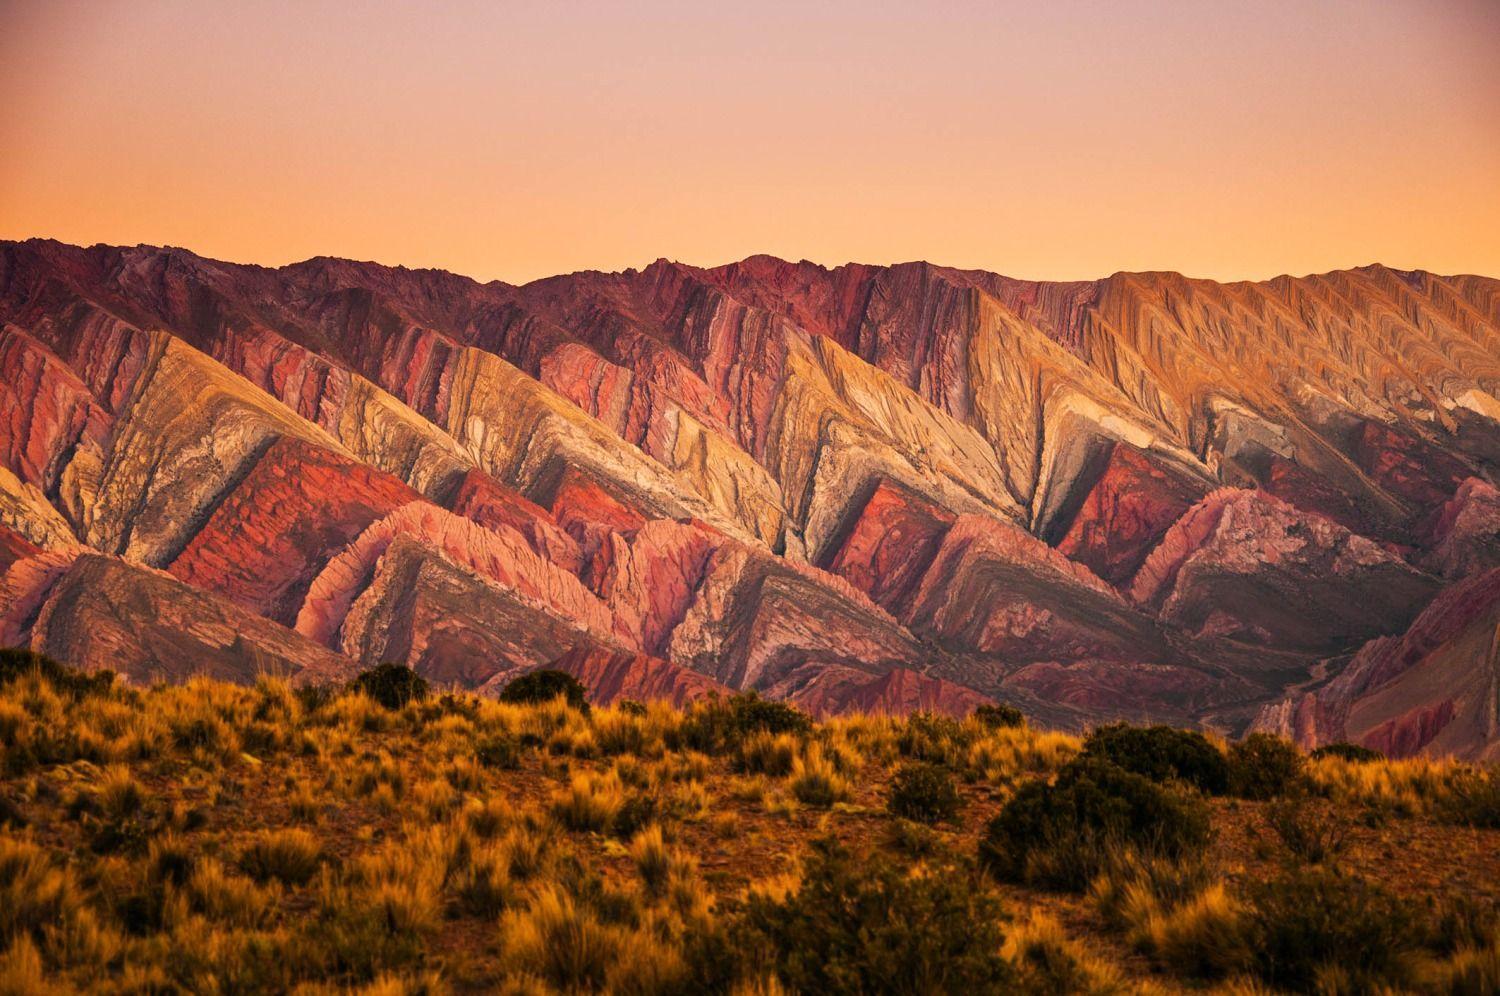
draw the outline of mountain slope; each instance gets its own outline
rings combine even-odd
[[[1072,727],[1119,715],[1210,723],[1234,732],[1338,674],[1367,641],[1399,637],[1442,592],[1493,566],[1500,511],[1500,281],[1374,268],[1227,285],[1166,274],[1118,274],[1100,281],[1046,284],[919,263],[827,268],[760,256],[710,270],[660,260],[640,271],[575,273],[520,286],[321,257],[276,270],[207,260],[180,249],[83,247],[33,241],[0,244],[0,542],[7,637],[65,657],[100,611],[83,599],[50,597],[60,556],[102,555],[152,581],[141,585],[213,627],[244,618],[258,648],[309,676],[399,658],[442,680],[482,689],[558,659],[608,689],[755,688],[817,709],[934,707],[963,712],[987,695],[1014,701],[1046,721]],[[194,648],[163,646],[118,599],[111,663],[134,678],[192,669]],[[1344,725],[1400,751],[1484,752],[1494,735],[1483,695],[1454,692],[1449,708],[1469,713],[1439,741]],[[1456,688],[1483,687],[1494,666],[1469,634],[1433,673]]]

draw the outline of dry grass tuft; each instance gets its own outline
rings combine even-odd
[[[311,880],[318,870],[323,860],[322,846],[312,834],[300,828],[259,832],[243,850],[240,856],[240,866],[246,873],[259,882],[276,881],[292,885],[301,885]]]
[[[839,770],[836,764],[825,756],[821,748],[815,744],[809,744],[801,754],[795,758],[791,768],[789,787],[792,794],[798,801],[810,806],[827,807],[850,798],[850,783]]]

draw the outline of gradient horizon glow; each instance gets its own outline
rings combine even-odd
[[[75,243],[177,244],[212,257],[276,265],[322,253],[518,281],[566,271],[640,266],[660,256],[708,266],[762,252],[829,264],[917,259],[1038,279],[1094,278],[1119,270],[1169,269],[1217,279],[1254,279],[1369,264],[1500,276],[1500,0],[1271,2],[831,3],[336,3],[0,2],[0,238],[52,237]]]

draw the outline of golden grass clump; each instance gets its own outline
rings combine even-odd
[[[625,793],[618,775],[611,771],[603,774],[582,774],[574,777],[569,787],[553,797],[551,812],[561,825],[575,832],[601,832],[607,829],[625,802]]]
[[[814,743],[808,745],[794,760],[790,774],[789,788],[793,796],[800,802],[810,806],[827,807],[849,798],[851,791],[850,783],[833,761],[826,756],[820,746]]]
[[[538,892],[525,909],[507,913],[501,921],[500,932],[505,951],[513,965],[522,972],[529,973],[566,992],[603,992],[623,946],[623,939],[619,931],[600,922],[590,910],[580,906],[565,892],[554,887],[545,887]]]
[[[1093,904],[1106,921],[1123,932],[1128,941],[1159,964],[1193,977],[1220,978],[1248,970],[1254,955],[1254,940],[1244,907],[1230,892],[1217,869],[1202,857],[1174,860],[1124,851],[1115,853],[1091,889]]]
[[[1090,996],[1113,996],[1133,991],[1122,970],[1117,966],[1090,953],[1083,943],[1068,935],[1056,918],[1037,911],[1024,920],[1010,925],[1001,954],[1013,966],[1019,979],[1021,991],[1039,993],[1075,993]]]
[[[739,765],[744,772],[762,774],[773,777],[782,777],[790,774],[801,746],[800,738],[788,733],[773,734],[765,731],[756,731],[745,738],[740,746]]]
[[[46,979],[41,955],[30,938],[24,935],[13,940],[0,956],[0,996],[43,996],[56,990]]]
[[[82,900],[80,888],[69,870],[59,865],[45,848],[28,838],[16,836],[0,836],[0,943],[8,943],[25,934],[39,935],[44,928],[65,918],[80,907]]]
[[[247,876],[237,874],[215,858],[205,858],[196,862],[185,887],[191,909],[209,919],[229,926],[252,928],[262,925],[269,917],[271,904],[274,899],[274,889],[261,886]]]
[[[674,857],[666,843],[660,825],[653,824],[635,834],[630,843],[629,853],[648,890],[658,894],[665,886],[674,864]]]
[[[276,881],[292,885],[301,885],[311,880],[323,862],[322,844],[309,832],[300,828],[259,831],[241,851],[239,862],[241,868],[255,880],[261,882]]]

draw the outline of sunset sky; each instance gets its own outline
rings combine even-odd
[[[1094,278],[1117,270],[1172,269],[1223,279],[1312,272],[1367,263],[1500,276],[1500,0],[912,2],[594,3],[39,2],[0,0],[0,238],[182,245],[209,256],[276,265],[324,253],[517,281],[575,269],[641,266],[660,255],[707,266],[761,252],[822,262],[928,260],[1034,278]]]

